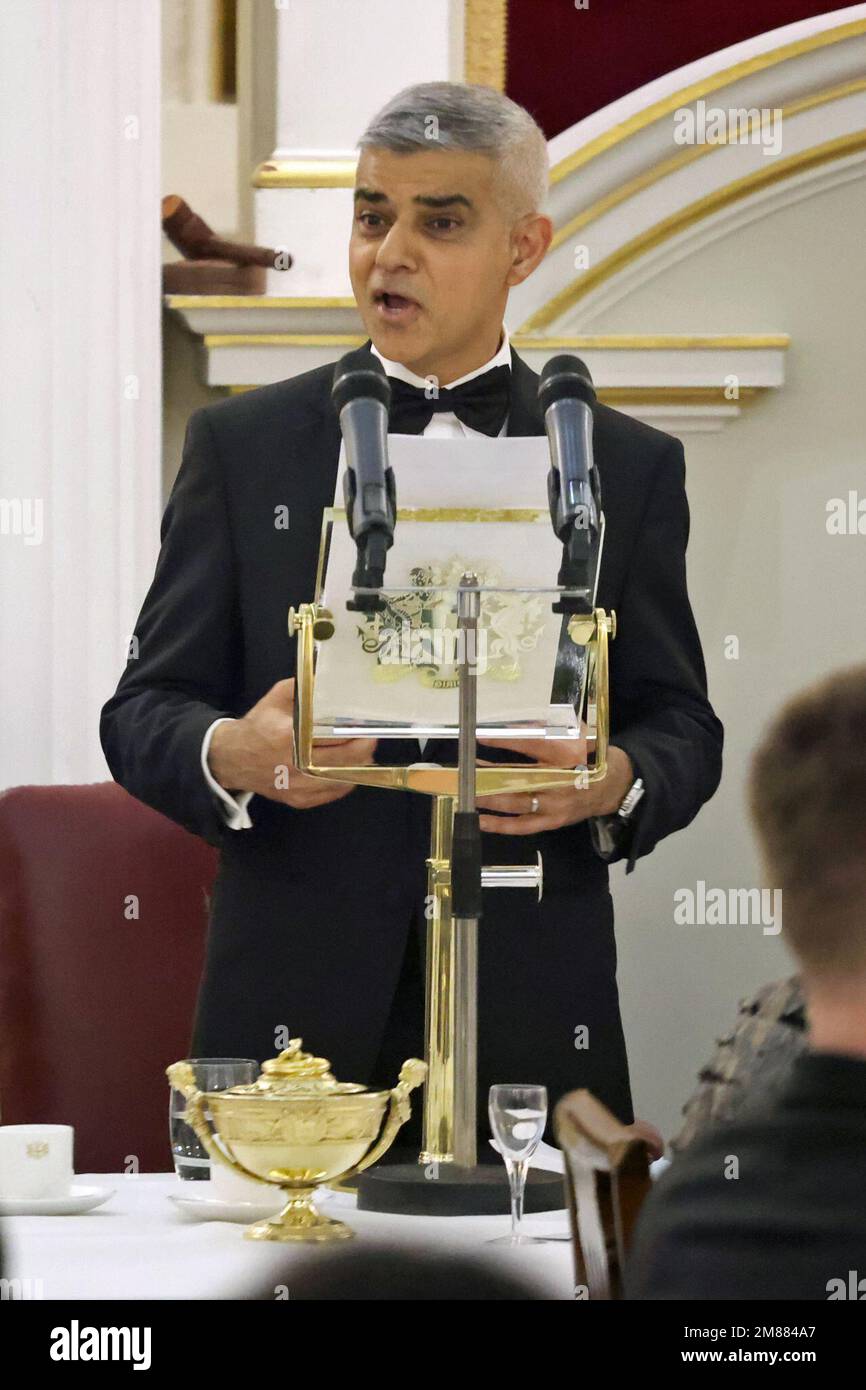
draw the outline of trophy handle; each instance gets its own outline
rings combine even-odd
[[[224,1148],[219,1136],[211,1127],[206,1117],[202,1093],[196,1087],[193,1067],[189,1063],[179,1062],[167,1067],[166,1074],[172,1087],[181,1092],[187,1101],[184,1117],[211,1158],[219,1161],[239,1174],[255,1181],[262,1182],[269,1181],[248,1170],[234,1158],[228,1149]]]
[[[401,1068],[398,1082],[390,1093],[389,1111],[378,1141],[357,1164],[344,1173],[340,1174],[339,1180],[341,1184],[373,1164],[390,1148],[398,1131],[409,1117],[411,1108],[410,1092],[422,1083],[427,1073],[427,1065],[418,1059],[408,1059]]]

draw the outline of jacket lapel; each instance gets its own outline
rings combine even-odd
[[[545,433],[544,425],[537,398],[539,376],[519,357],[512,345],[511,349],[512,365],[512,383],[511,402],[506,433],[510,437],[520,437],[541,435]]]

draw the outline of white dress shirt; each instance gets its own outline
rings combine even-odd
[[[201,748],[201,763],[204,776],[212,792],[220,799],[227,826],[233,829],[244,829],[253,827],[247,806],[254,793],[241,791],[234,797],[218,784],[208,767],[208,754],[213,733],[218,724],[227,721],[223,718],[214,721],[206,731]],[[468,436],[481,436],[481,432],[466,425],[452,412],[435,412],[422,433],[425,438],[456,438]],[[501,345],[495,355],[486,363],[452,382],[447,383],[446,390],[458,386],[500,365],[511,366],[510,340],[507,328],[503,325]],[[385,359],[371,342],[371,351],[380,359],[388,375],[402,380],[421,389],[428,387],[428,379],[417,375],[402,364]],[[500,432],[500,438],[506,433],[507,417]],[[422,740],[422,750],[427,740]]]

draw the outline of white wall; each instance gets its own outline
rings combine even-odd
[[[764,982],[793,972],[779,938],[763,934],[760,926],[674,926],[673,892],[703,879],[709,887],[752,887],[761,883],[743,798],[748,756],[762,728],[783,699],[828,671],[866,659],[866,535],[828,536],[826,529],[826,501],[856,488],[866,498],[866,385],[866,334],[862,288],[862,246],[866,214],[866,181],[839,186],[753,222],[663,273],[604,315],[603,332],[782,331],[792,335],[786,386],[746,406],[742,418],[720,433],[686,438],[687,484],[692,516],[688,580],[707,660],[710,695],[726,730],[725,770],[720,790],[691,826],[662,844],[629,875],[615,871],[621,988],[637,1112],[671,1133],[699,1068],[734,1018],[738,998]],[[723,643],[729,633],[740,637],[739,660],[725,660]]]
[[[126,643],[156,556],[160,503],[160,442],[159,7],[148,0],[86,0],[5,0],[0,7],[0,148],[3,243],[0,278],[0,499],[42,507],[43,528],[37,545],[10,524],[0,526],[0,785],[105,780],[106,770],[98,740],[98,716],[124,665]]]

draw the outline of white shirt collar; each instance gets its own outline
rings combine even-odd
[[[495,355],[486,363],[452,382],[447,383],[445,389],[449,390],[465,382],[500,365],[511,367],[511,354],[509,333],[504,323],[502,329],[503,336],[501,345]],[[385,359],[371,341],[371,351],[380,359],[388,375],[402,380],[421,389],[427,386],[429,380],[414,373],[401,363]]]

